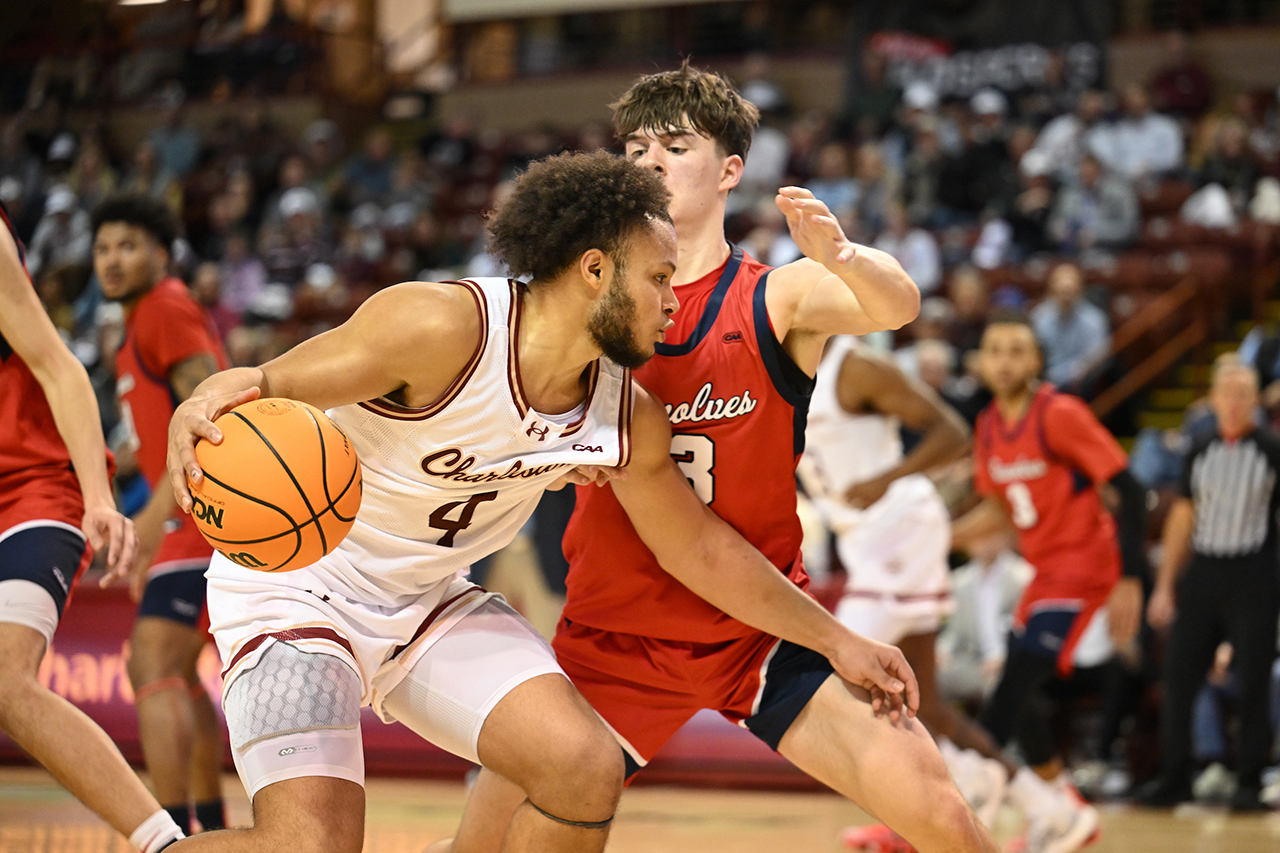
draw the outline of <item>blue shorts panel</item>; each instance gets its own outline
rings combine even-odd
[[[55,602],[59,616],[61,616],[72,586],[85,559],[88,546],[83,536],[61,525],[40,524],[27,527],[0,539],[0,580],[24,580],[32,582],[47,590]]]
[[[1029,616],[1024,626],[1014,628],[1009,635],[1009,649],[1022,651],[1056,660],[1061,656],[1081,614],[1082,608],[1078,602],[1064,602],[1060,605],[1040,604]]]
[[[767,666],[764,676],[764,686],[759,708],[754,714],[743,721],[744,726],[776,752],[782,738],[822,684],[831,676],[834,670],[828,659],[814,651],[787,641],[781,641]]]
[[[148,580],[138,612],[139,617],[148,616],[168,619],[195,628],[205,607],[206,591],[205,567],[188,569],[164,572],[153,576]]]

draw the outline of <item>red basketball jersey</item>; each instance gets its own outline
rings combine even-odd
[[[168,379],[171,370],[186,359],[205,352],[214,354],[220,369],[226,369],[228,362],[214,326],[206,311],[195,301],[182,281],[171,277],[162,280],[137,303],[126,322],[126,335],[116,358],[117,386],[122,418],[129,427],[140,470],[153,487],[167,477],[166,461],[168,425],[177,403]],[[156,558],[156,564],[211,555],[212,549],[200,534],[190,516],[179,513],[180,527],[167,535]]]
[[[21,472],[32,473],[37,469],[65,471],[70,469],[70,456],[61,438],[43,390],[28,366],[4,338],[0,335],[0,478]],[[11,234],[21,259],[23,252],[22,246],[4,208],[0,205],[0,219]],[[28,275],[26,284],[32,286]]]
[[[980,494],[998,496],[1006,504],[1019,533],[1020,551],[1040,571],[1050,568],[1079,575],[1077,579],[1091,585],[1107,577],[1112,584],[1119,575],[1120,560],[1115,521],[1103,505],[1097,488],[1127,467],[1126,454],[1080,398],[1059,393],[1046,382],[1038,388],[1025,415],[1015,424],[1005,424],[993,401],[979,416],[975,431],[975,487]]]
[[[665,405],[673,428],[672,454],[699,496],[802,589],[809,580],[800,558],[801,526],[796,515],[795,467],[802,449],[811,382],[782,350],[769,322],[764,293],[770,269],[735,247],[724,267],[676,290],[682,304],[666,337],[683,343],[658,345],[656,355],[633,375]],[[756,631],[707,603],[661,569],[651,552],[640,540],[610,487],[579,487],[577,504],[563,542],[570,565],[565,618],[598,629],[684,642],[714,643],[750,635]]]

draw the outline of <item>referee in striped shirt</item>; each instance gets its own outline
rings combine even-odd
[[[1217,419],[1217,431],[1196,443],[1185,462],[1180,497],[1171,509],[1163,530],[1163,555],[1147,618],[1155,630],[1170,628],[1166,650],[1163,693],[1160,776],[1137,793],[1140,804],[1165,807],[1191,798],[1191,718],[1194,699],[1213,661],[1216,647],[1225,639],[1232,644],[1241,688],[1239,741],[1237,751],[1238,788],[1230,804],[1235,811],[1259,810],[1260,777],[1270,752],[1271,734],[1268,716],[1270,670],[1276,651],[1280,596],[1277,559],[1276,513],[1280,503],[1280,438],[1253,423],[1259,400],[1258,374],[1252,367],[1235,361],[1215,367],[1209,400]],[[1189,549],[1192,557],[1183,573]]]

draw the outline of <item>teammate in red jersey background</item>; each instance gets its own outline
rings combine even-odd
[[[135,692],[143,752],[160,801],[184,830],[190,828],[189,802],[195,803],[197,819],[205,829],[221,828],[225,822],[219,785],[222,759],[221,724],[195,668],[208,637],[200,621],[205,599],[205,572],[213,551],[189,516],[179,513],[166,475],[167,428],[175,407],[204,379],[229,365],[212,322],[181,280],[168,275],[170,247],[178,231],[173,215],[163,203],[143,196],[123,195],[107,199],[93,211],[94,265],[106,297],[124,305],[125,338],[115,361],[121,414],[142,473],[154,492],[136,518],[140,555],[132,573],[131,591],[141,607],[130,640],[129,675]]]
[[[1032,329],[1022,315],[1008,314],[995,317],[983,333],[979,368],[995,399],[981,414],[975,428],[975,488],[985,500],[953,525],[953,543],[962,550],[978,538],[1011,523],[1018,532],[1020,550],[1037,571],[1017,607],[1004,670],[979,719],[1001,746],[1016,734],[1027,760],[1043,780],[1057,780],[1063,769],[1049,736],[1047,721],[1028,709],[1033,698],[1054,676],[1070,674],[1076,662],[1103,663],[1113,648],[1133,641],[1141,611],[1141,578],[1146,570],[1142,542],[1146,494],[1128,472],[1125,453],[1082,401],[1038,380],[1043,360]],[[1059,802],[1056,810],[1023,772],[1024,783],[1011,786],[1011,794],[1022,797],[1029,809],[1044,808],[1056,812],[1065,843],[1085,844],[1097,826],[1097,814]],[[1101,500],[1100,487],[1108,483],[1118,492],[1120,528]],[[1028,845],[1038,847],[1033,830]],[[1099,618],[1105,605],[1109,621]]]
[[[109,579],[127,572],[133,560],[137,543],[131,522],[115,510],[97,402],[84,368],[64,344],[40,302],[23,264],[20,245],[5,211],[0,206],[0,692],[0,729],[48,769],[66,788],[138,847],[151,853],[181,836],[180,830],[156,802],[102,730],[77,708],[39,683],[36,674],[76,581],[95,550],[105,550]]]

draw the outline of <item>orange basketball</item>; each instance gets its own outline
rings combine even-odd
[[[333,550],[349,532],[361,503],[362,481],[360,462],[347,436],[323,412],[307,404],[282,398],[265,398],[240,405],[216,420],[224,439],[217,445],[202,440],[196,444],[195,455],[205,478],[198,487],[188,483],[193,500],[192,515],[202,534],[219,552],[242,567],[269,572],[288,571],[308,566]]]

